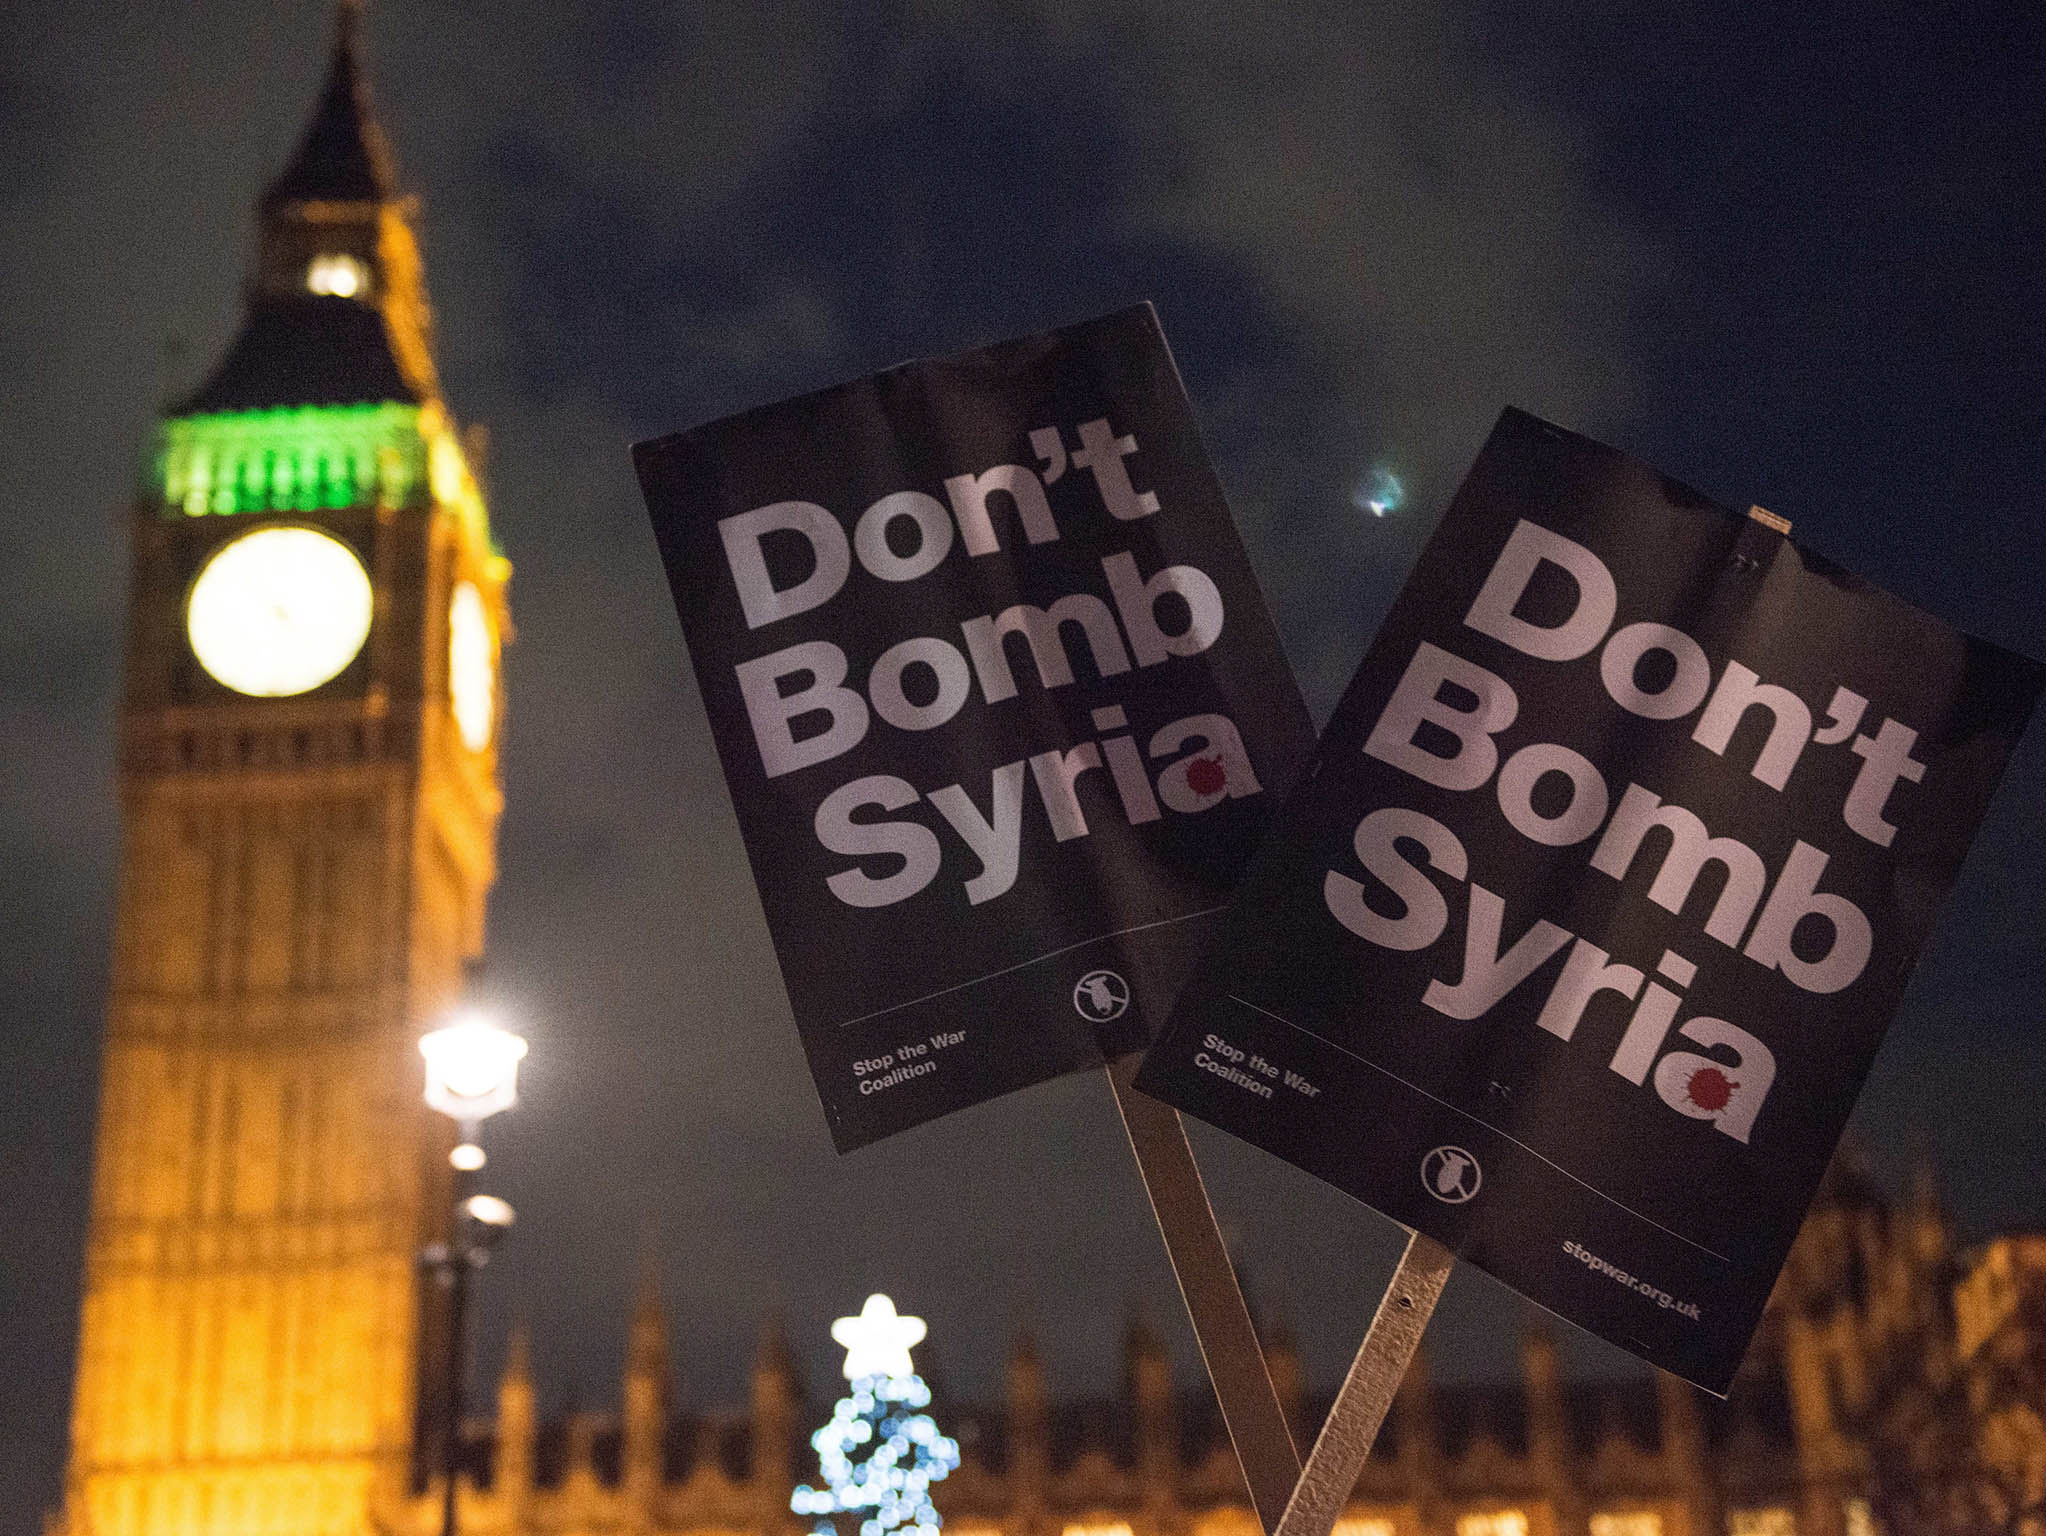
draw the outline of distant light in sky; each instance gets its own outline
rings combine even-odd
[[[1352,492],[1352,501],[1357,508],[1379,518],[1399,509],[1404,499],[1404,487],[1397,475],[1382,466],[1375,466],[1360,478]]]

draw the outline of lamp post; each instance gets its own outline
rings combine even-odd
[[[448,1328],[440,1432],[440,1469],[443,1481],[442,1536],[456,1536],[457,1455],[465,1368],[466,1317],[471,1278],[516,1219],[512,1206],[501,1198],[476,1191],[473,1184],[487,1160],[479,1141],[481,1121],[516,1104],[516,1067],[527,1051],[526,1041],[470,1009],[418,1041],[425,1064],[425,1104],[457,1122],[460,1134],[449,1158],[453,1173],[453,1207],[447,1242],[428,1244],[421,1252],[421,1264],[448,1295]]]

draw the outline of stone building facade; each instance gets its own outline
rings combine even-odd
[[[1806,1227],[1734,1392],[1721,1403],[1665,1374],[1596,1382],[1565,1379],[1552,1333],[1536,1323],[1521,1342],[1519,1380],[1495,1385],[1433,1384],[1422,1359],[1408,1377],[1335,1536],[1875,1536],[1881,1492],[1871,1461],[1884,1450],[1869,1393],[1902,1339],[1927,1371],[1961,1370],[1986,1348],[2038,1347],[2022,1302],[2046,1288],[2046,1238],[2008,1238],[1962,1253],[1926,1186],[1895,1204],[1843,1162]],[[829,1413],[828,1397],[805,1393],[777,1323],[764,1328],[745,1410],[685,1413],[669,1403],[669,1331],[656,1295],[644,1286],[631,1319],[619,1410],[542,1416],[523,1341],[514,1340],[492,1419],[468,1425],[460,1527],[470,1536],[799,1536],[788,1492],[816,1468],[806,1437]],[[1210,1395],[1174,1382],[1164,1349],[1146,1327],[1133,1323],[1126,1336],[1122,1392],[1105,1401],[1057,1398],[1027,1334],[1013,1341],[1000,1403],[936,1402],[933,1412],[962,1445],[962,1467],[933,1491],[950,1536],[1258,1536],[1259,1528]],[[1304,1449],[1327,1404],[1304,1392],[1298,1354],[1283,1328],[1267,1340],[1274,1375]],[[2002,1433],[2043,1472],[2038,1416]],[[412,1511],[419,1536],[437,1529],[439,1501],[423,1492]]]

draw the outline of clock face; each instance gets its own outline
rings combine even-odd
[[[451,706],[462,741],[472,751],[481,751],[489,744],[493,726],[495,679],[495,646],[489,619],[481,595],[473,584],[465,581],[456,586],[451,600],[449,618],[449,677]]]
[[[262,698],[302,694],[333,679],[354,659],[368,636],[373,610],[373,586],[358,556],[340,540],[312,528],[273,525],[257,529],[222,546],[208,559],[192,587],[186,611],[187,634],[195,656],[214,679],[239,693]]]

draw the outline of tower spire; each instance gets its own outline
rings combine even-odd
[[[369,106],[362,60],[362,0],[338,0],[332,56],[324,86],[296,153],[267,190],[262,204],[265,212],[293,203],[384,203],[394,198],[396,182],[388,146]]]
[[[439,390],[431,343],[431,319],[409,200],[401,195],[392,157],[370,105],[363,51],[363,0],[337,0],[330,66],[299,143],[259,202],[259,252],[242,330],[201,387],[171,408],[172,418],[300,408],[439,405]],[[236,509],[255,492],[208,484],[205,494]],[[200,455],[207,467],[224,463],[222,453],[211,449]],[[167,499],[185,500],[192,488],[166,486]],[[324,454],[329,464],[343,461],[337,450]],[[375,464],[378,454],[348,457]]]
[[[622,1484],[628,1515],[627,1530],[643,1533],[652,1527],[654,1504],[662,1478],[662,1447],[665,1437],[669,1403],[668,1331],[655,1253],[650,1243],[642,1256],[631,1320],[623,1390]]]
[[[658,1255],[650,1244],[640,1259],[629,1328],[628,1370],[665,1378],[668,1368],[668,1324],[662,1293]]]

